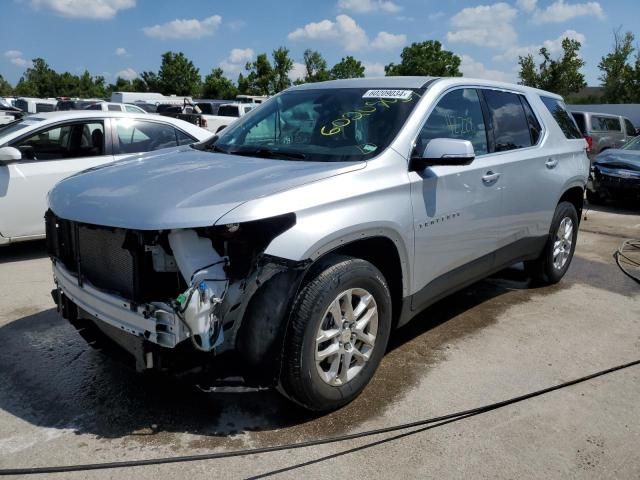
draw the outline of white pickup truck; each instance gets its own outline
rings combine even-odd
[[[214,133],[218,133],[226,127],[245,115],[251,110],[260,105],[253,103],[242,103],[238,102],[226,103],[219,106],[216,115],[206,114],[207,110],[199,107],[200,103],[191,103],[185,102],[184,106],[176,111],[166,110],[159,114],[174,117],[193,123]]]
[[[214,133],[218,133],[226,127],[245,115],[251,110],[257,107],[259,104],[245,103],[234,103],[236,102],[220,105],[217,115],[202,115],[202,119],[204,120],[202,127]]]

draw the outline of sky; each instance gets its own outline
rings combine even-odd
[[[283,46],[289,48],[294,62],[293,79],[303,76],[302,56],[306,48],[321,51],[330,66],[349,54],[364,62],[367,76],[384,75],[384,64],[399,62],[403,46],[433,38],[462,58],[461,69],[466,76],[517,82],[518,56],[536,52],[544,45],[555,55],[559,54],[562,37],[571,37],[583,43],[582,55],[587,64],[583,71],[589,85],[599,85],[597,63],[612,47],[614,30],[632,31],[640,42],[640,0],[585,1],[581,0],[514,0],[494,3],[474,0],[277,0],[0,0],[0,73],[14,85],[33,59],[41,56],[54,70],[80,73],[87,69],[94,75],[102,75],[111,83],[119,76],[130,80],[143,71],[158,71],[162,54],[168,50],[185,52],[205,76],[212,68],[221,67],[233,80],[256,55]]]

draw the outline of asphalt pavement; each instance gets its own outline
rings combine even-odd
[[[0,468],[60,465],[196,454],[295,442],[393,425],[492,403],[640,358],[640,286],[620,273],[611,256],[625,238],[640,238],[640,212],[610,207],[586,212],[573,264],[564,280],[556,286],[532,289],[522,269],[515,267],[474,285],[433,306],[393,335],[389,349],[372,383],[356,401],[337,412],[320,416],[310,415],[270,391],[232,394],[203,393],[171,379],[155,383],[128,371],[89,348],[71,326],[58,317],[49,293],[52,287],[51,267],[41,242],[0,248]],[[498,410],[408,435],[388,434],[318,447],[210,461],[45,476],[55,479],[271,478],[640,478],[640,365]]]

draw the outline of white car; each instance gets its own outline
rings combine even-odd
[[[52,112],[32,115],[11,124],[0,126],[0,245],[19,241],[43,238],[45,233],[44,217],[47,192],[59,181],[80,171],[136,154],[189,144],[210,138],[211,132],[181,120],[144,114],[139,115],[119,112],[85,111]]]
[[[109,102],[103,102],[97,102],[84,108],[86,110],[112,111],[113,112],[124,112],[142,114],[148,113],[143,109],[135,105],[121,103]]]

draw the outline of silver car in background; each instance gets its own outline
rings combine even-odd
[[[571,113],[589,145],[591,158],[593,158],[603,151],[610,149],[616,149],[621,147],[637,135],[637,129],[628,118],[618,115],[602,113],[572,111]]]
[[[126,353],[139,370],[188,371],[200,369],[210,380],[241,377],[247,386],[273,387],[307,409],[322,411],[338,408],[354,399],[368,383],[385,353],[391,330],[403,325],[435,301],[512,264],[523,261],[536,283],[557,283],[567,271],[574,252],[589,167],[585,140],[558,95],[517,85],[461,78],[390,77],[334,81],[296,86],[272,98],[209,141],[94,169],[61,182],[49,195],[47,238],[57,289],[52,293],[60,311],[94,347]]]

